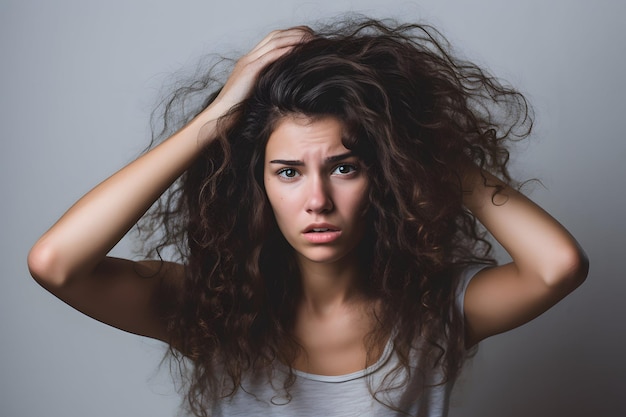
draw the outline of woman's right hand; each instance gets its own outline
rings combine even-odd
[[[293,49],[297,45],[313,37],[313,31],[305,25],[288,29],[272,31],[249,52],[238,60],[232,72],[220,93],[214,101],[207,109],[207,111],[216,112],[221,116],[225,114],[232,108],[248,97],[262,69]]]
[[[183,265],[146,261],[137,262],[107,257],[108,253],[159,197],[194,161],[205,145],[199,137],[213,138],[216,134],[216,121],[248,96],[262,68],[274,61],[311,35],[311,31],[303,27],[271,32],[251,51],[239,60],[226,84],[214,102],[197,117],[169,138],[120,170],[91,190],[67,211],[34,245],[28,257],[28,265],[32,275],[42,286],[73,307],[96,319],[127,331],[166,340],[167,334],[159,312],[159,303],[156,295],[164,285],[171,289],[166,292],[175,298],[185,274]]]

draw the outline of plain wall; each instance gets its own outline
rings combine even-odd
[[[626,366],[625,353],[626,283],[619,261],[624,259],[626,151],[624,132],[625,62],[624,1],[564,1],[427,0],[419,2],[371,0],[257,1],[88,1],[0,0],[0,245],[0,415],[10,417],[61,416],[174,416],[179,401],[166,370],[157,371],[165,347],[158,342],[127,334],[83,316],[45,292],[29,277],[25,259],[30,246],[71,204],[96,183],[137,156],[149,141],[149,115],[167,75],[183,67],[192,68],[199,57],[208,52],[243,53],[270,30],[305,23],[347,11],[359,11],[375,16],[428,21],[443,31],[462,54],[471,58],[525,92],[537,111],[535,135],[515,154],[515,172],[523,178],[538,177],[546,187],[532,186],[530,195],[570,229],[590,255],[591,269],[587,282],[555,308],[528,325],[485,341],[456,387],[451,417],[626,416]],[[129,244],[121,244],[114,253],[128,256]]]

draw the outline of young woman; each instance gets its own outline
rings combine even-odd
[[[358,21],[316,31],[301,27],[272,32],[237,63],[225,84],[212,94],[209,75],[176,92],[173,99],[205,93],[207,100],[174,134],[88,192],[33,246],[28,259],[32,276],[52,293],[82,312],[122,330],[166,341],[187,379],[187,406],[195,415],[446,415],[449,392],[469,349],[485,338],[526,323],[556,303],[585,280],[588,261],[572,236],[553,218],[513,188],[507,169],[507,140],[528,136],[531,124],[525,99],[470,63],[451,57],[441,36],[432,28],[416,25],[389,26],[377,21]],[[151,219],[161,223],[159,249],[172,245],[180,249],[180,263],[160,260],[133,261],[107,257],[108,252],[158,200]],[[508,251],[513,261],[497,267],[489,256],[489,246],[478,222]],[[165,116],[166,128],[172,116],[169,104]]]

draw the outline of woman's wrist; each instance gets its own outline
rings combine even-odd
[[[481,169],[473,163],[470,163],[463,168],[462,180],[463,194],[463,203],[470,211],[475,212],[484,207],[486,203],[499,205],[505,203],[508,198],[507,185],[502,181],[493,175]]]

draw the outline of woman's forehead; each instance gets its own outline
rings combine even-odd
[[[344,153],[348,151],[343,142],[345,135],[345,126],[341,120],[333,116],[320,116],[312,117],[300,115],[282,117],[276,124],[275,128],[270,135],[266,148],[266,156],[294,157],[314,153],[324,154],[326,157],[333,153]]]

